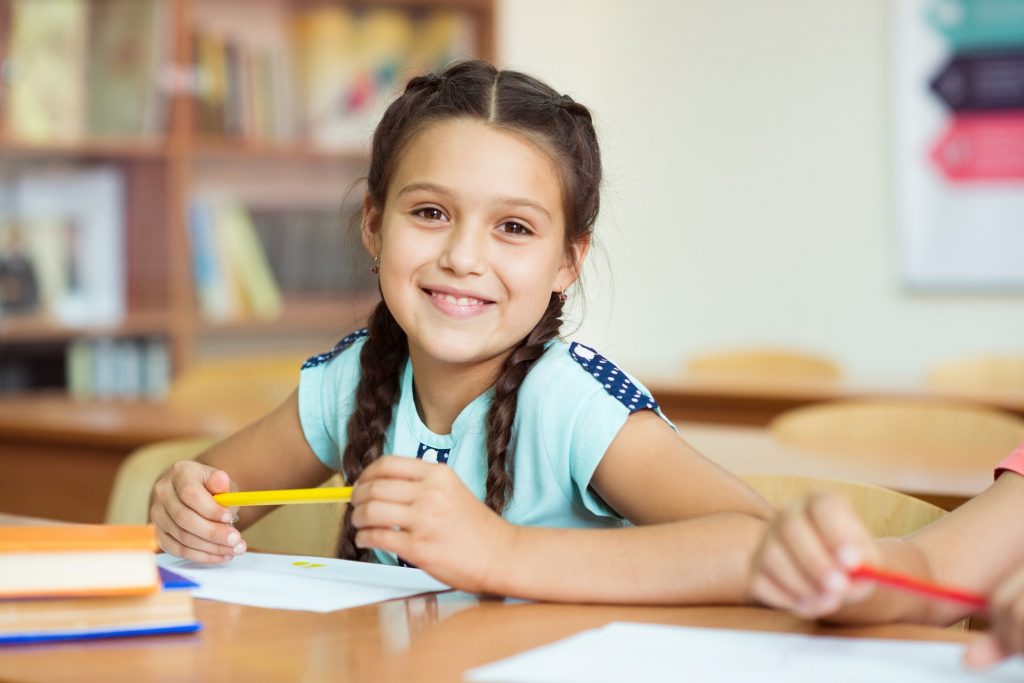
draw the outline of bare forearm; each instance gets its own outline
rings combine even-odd
[[[508,539],[497,550],[492,572],[485,579],[485,592],[541,600],[572,602],[672,604],[738,603],[746,600],[746,588],[751,557],[764,530],[764,521],[739,513],[718,513],[684,521],[624,529],[590,530],[513,527]]]

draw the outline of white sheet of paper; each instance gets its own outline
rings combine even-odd
[[[615,622],[466,672],[466,680],[478,683],[614,683],[631,681],[697,681],[704,683],[747,681],[790,683],[812,682],[853,683],[896,681],[900,683],[992,683],[1024,680],[1024,663],[1018,657],[984,673],[965,671],[960,661],[964,646],[951,643],[844,638]]]
[[[449,587],[417,569],[325,558],[249,552],[221,565],[206,565],[192,562],[166,554],[157,555],[158,564],[199,584],[192,594],[199,598],[259,607],[319,612],[323,613],[417,594],[447,590]]]

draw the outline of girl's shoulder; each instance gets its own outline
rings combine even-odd
[[[645,409],[658,409],[658,404],[642,384],[611,360],[593,348],[578,342],[553,341],[524,379],[521,394],[526,393],[542,403],[591,400],[616,403],[630,413]]]
[[[305,370],[322,365],[331,361],[337,356],[348,349],[355,347],[361,347],[368,333],[368,329],[365,328],[355,331],[347,335],[335,344],[333,348],[328,351],[313,356],[307,359],[300,368]],[[353,352],[345,355],[349,357],[355,356],[358,360],[358,352],[353,348]]]

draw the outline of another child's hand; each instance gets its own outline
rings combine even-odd
[[[225,472],[195,461],[183,461],[174,464],[156,483],[151,496],[150,519],[155,526],[159,545],[164,551],[189,560],[206,563],[224,562],[245,551],[246,546],[238,531],[231,524],[236,510],[223,507],[213,500],[213,494],[232,491],[230,479]]]
[[[990,626],[989,632],[972,640],[965,653],[965,663],[972,668],[986,668],[1014,654],[1024,653],[1024,568],[1012,574],[996,588],[989,601],[989,611],[988,615]]]
[[[449,467],[406,457],[384,456],[367,467],[356,483],[352,495],[353,523],[357,529],[355,540],[358,547],[375,548],[394,553],[453,587],[471,592],[485,592],[489,575],[494,569],[499,548],[505,547],[514,528],[477,499]]]
[[[798,504],[779,511],[768,527],[753,560],[750,589],[753,597],[766,605],[790,611],[804,618],[819,618],[835,612],[844,605],[866,599],[874,589],[870,582],[850,582],[847,571],[861,564],[880,564],[881,550],[844,497],[835,494],[813,493]]]

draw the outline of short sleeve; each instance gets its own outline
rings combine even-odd
[[[1024,476],[1024,443],[1022,443],[1012,452],[999,463],[996,468],[995,473],[996,479],[1003,471],[1011,471]]]
[[[545,406],[542,411],[543,428],[550,436],[548,451],[556,469],[567,468],[570,489],[565,494],[594,515],[619,517],[590,486],[593,475],[608,449],[631,414],[640,410],[653,410],[674,429],[674,425],[663,415],[657,403],[643,385],[608,359],[583,344],[574,343],[561,352],[568,355],[568,362],[559,363],[558,371],[549,379],[541,400]]]
[[[359,351],[364,342],[363,335],[351,340],[352,335],[344,339],[329,352],[312,357],[302,366],[298,391],[299,417],[302,430],[307,442],[319,460],[326,466],[340,471],[342,454],[346,445],[346,426],[353,409],[355,392],[360,378]]]

